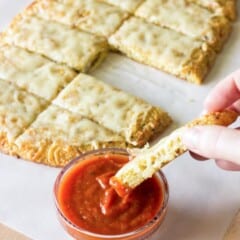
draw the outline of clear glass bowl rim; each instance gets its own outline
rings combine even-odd
[[[90,156],[104,155],[106,153],[123,155],[127,156],[129,153],[127,149],[115,148],[103,148],[103,149],[88,151],[80,155],[69,162],[66,166],[62,168],[55,181],[54,186],[54,200],[55,206],[59,215],[64,222],[76,231],[83,234],[93,237],[97,238],[110,239],[114,240],[115,239],[134,236],[135,234],[139,234],[143,231],[147,229],[156,223],[161,217],[164,214],[168,204],[169,196],[169,188],[167,180],[163,172],[160,170],[156,173],[160,179],[161,179],[164,193],[164,198],[162,206],[152,220],[151,220],[143,226],[130,232],[122,234],[114,235],[108,235],[100,234],[89,231],[77,226],[65,217],[58,203],[57,194],[58,187],[60,183],[62,178],[67,171],[73,167],[71,166],[78,164],[78,162],[88,158]]]

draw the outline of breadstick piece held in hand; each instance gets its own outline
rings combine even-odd
[[[147,179],[151,177],[156,172],[164,166],[188,150],[184,145],[182,141],[182,135],[185,129],[191,127],[198,125],[218,125],[227,126],[234,122],[238,116],[237,112],[225,110],[227,111],[211,113],[196,119],[190,122],[184,126],[175,130],[168,136],[162,139],[156,144],[148,149],[144,149],[140,150],[134,155],[132,160],[121,168],[111,179],[111,183],[120,196],[124,195]]]

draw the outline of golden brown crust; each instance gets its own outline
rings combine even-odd
[[[12,148],[12,146],[11,148],[12,144],[9,140],[8,141],[7,134],[3,132],[1,132],[0,135],[0,148],[1,152],[6,153],[4,154],[9,154],[9,156]]]
[[[180,73],[178,77],[185,79],[190,82],[197,84],[201,84],[206,76],[210,70],[215,61],[216,57],[216,53],[206,44],[203,44],[202,48],[197,48],[199,49],[194,50],[190,58],[187,62],[185,62]]]
[[[131,125],[131,131],[132,133],[130,137],[130,143],[133,142],[137,142],[136,146],[140,147],[144,145],[151,137],[158,133],[160,133],[164,131],[172,122],[172,120],[170,116],[165,112],[164,112],[157,108],[153,107],[149,111],[147,115],[143,112],[139,114],[137,119],[134,125]]]
[[[206,40],[212,48],[218,52],[220,52],[222,49],[224,45],[224,44],[229,37],[231,33],[232,29],[232,25],[230,23],[225,17],[221,16],[214,16],[216,17],[212,18],[209,24],[210,25],[211,33],[209,33],[213,36],[211,41]],[[206,36],[208,35],[206,32]]]
[[[21,158],[35,162],[57,167],[63,166],[72,159],[84,152],[98,149],[106,147],[118,147],[124,148],[128,147],[125,139],[115,133],[88,119],[59,107],[51,104],[46,110],[42,112],[32,124],[20,135],[19,135],[15,141],[17,148],[17,153]]]
[[[16,26],[18,22],[22,20],[22,13],[20,13],[16,15],[11,21],[8,27],[10,29],[15,29],[15,25]],[[6,39],[7,35],[7,32],[6,31],[2,31],[1,33],[0,31],[0,38],[2,43],[7,43]]]
[[[61,141],[43,140],[35,144],[29,140],[29,142],[25,141],[24,143],[19,146],[17,152],[20,157],[24,159],[54,167],[62,167],[66,165],[69,161],[75,158],[81,154],[85,152],[102,148],[111,147],[117,147],[122,148],[131,147],[127,143],[123,142],[108,142],[96,144],[92,143],[79,145],[79,146],[72,145],[68,145],[68,144]]]
[[[223,1],[218,1],[220,2],[218,6],[216,7],[214,7],[214,4],[208,6],[210,10],[216,11],[217,14],[220,14],[225,16],[231,20],[233,21],[236,20],[237,16],[237,1],[235,0],[221,0]]]
[[[218,112],[212,113],[194,120],[182,127],[174,131],[168,136],[160,140],[157,144],[152,147],[148,149],[144,149],[133,152],[132,155],[133,160],[128,163],[121,169],[116,174],[113,178],[112,182],[116,185],[122,184],[126,189],[130,189],[135,187],[151,176],[157,171],[165,165],[172,161],[176,158],[188,150],[182,141],[182,135],[186,128],[191,127],[198,125],[218,125],[227,126],[234,122],[238,118],[238,113],[231,111],[224,111],[222,112]]]
[[[225,0],[225,6],[222,8],[223,14],[231,20],[233,20],[233,21],[237,19],[237,1],[235,0]]]
[[[216,125],[227,126],[234,122],[238,117],[240,115],[234,111],[230,111],[226,110],[221,112],[216,112],[208,114],[202,117],[196,119],[192,121],[185,126],[190,127],[198,125]]]
[[[17,148],[14,142],[9,139],[8,140],[7,133],[3,132],[1,132],[0,135],[0,151],[5,154],[7,154],[13,156],[18,156],[17,152]]]

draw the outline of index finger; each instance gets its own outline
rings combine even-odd
[[[240,98],[240,70],[238,70],[230,75],[218,84],[217,85],[210,93],[206,99],[204,105],[205,109],[209,112],[221,111],[229,107]]]

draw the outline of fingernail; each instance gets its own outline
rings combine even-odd
[[[189,148],[193,150],[193,149],[197,149],[198,143],[199,131],[200,130],[196,127],[188,129],[187,129],[184,134],[183,137],[183,143]]]

